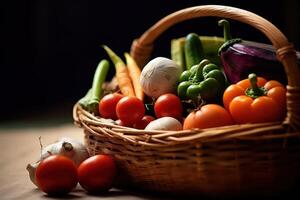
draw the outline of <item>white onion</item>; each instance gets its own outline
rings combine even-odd
[[[179,79],[181,73],[181,69],[174,61],[167,58],[161,57],[157,57],[152,60],[146,64],[141,73],[140,80],[141,85],[143,89],[143,90],[148,96],[156,98],[163,94],[168,93],[172,93],[176,92],[177,83]]]
[[[183,129],[182,125],[177,119],[170,117],[162,117],[150,122],[146,127],[145,130],[167,130],[178,131]]]

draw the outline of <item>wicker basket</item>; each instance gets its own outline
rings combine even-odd
[[[275,26],[265,19],[250,12],[236,8],[223,6],[208,5],[192,7],[178,11],[167,16],[155,24],[138,39],[134,41],[131,50],[131,54],[136,60],[140,66],[144,65],[150,57],[153,42],[157,37],[174,24],[189,19],[208,16],[212,16],[233,19],[251,25],[266,35],[277,50],[278,59],[283,63],[288,78],[287,95],[287,117],[283,122],[273,123],[236,125],[200,130],[187,130],[174,132],[166,131],[150,131],[138,130],[110,124],[104,120],[89,113],[76,104],[74,108],[74,119],[76,124],[84,129],[85,142],[91,154],[107,153],[115,156],[119,172],[116,182],[117,187],[136,188],[140,190],[160,192],[170,194],[183,194],[217,196],[223,196],[258,194],[278,194],[297,187],[300,179],[300,103],[300,79],[298,78],[300,70],[296,62],[296,54],[293,46]]]

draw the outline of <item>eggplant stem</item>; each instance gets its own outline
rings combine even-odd
[[[219,19],[218,24],[219,26],[223,26],[223,30],[224,42],[228,42],[227,41],[232,39],[230,32],[230,25],[228,21],[224,19],[220,20]]]

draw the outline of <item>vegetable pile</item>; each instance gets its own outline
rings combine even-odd
[[[267,51],[267,47],[263,44],[246,41],[239,39],[232,39],[229,32],[229,22],[221,19],[218,24],[224,29],[224,39],[219,37],[201,36],[195,33],[190,33],[185,37],[171,40],[171,58],[163,57],[157,57],[151,60],[144,66],[137,66],[136,62],[128,53],[124,54],[126,62],[107,46],[103,46],[114,66],[118,85],[117,89],[103,95],[103,78],[106,74],[108,64],[106,60],[101,61],[95,73],[91,91],[78,102],[82,107],[95,115],[105,118],[118,125],[139,129],[154,130],[175,130],[201,128],[210,128],[235,124],[272,122],[282,120],[286,114],[285,88],[286,80],[281,77],[283,73],[278,76],[278,70],[273,71],[269,67],[270,63],[276,63],[277,69],[284,70],[280,63],[274,58],[274,51]]]

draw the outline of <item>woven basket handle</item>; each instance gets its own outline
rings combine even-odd
[[[165,17],[151,27],[138,39],[135,39],[131,47],[131,54],[140,66],[144,66],[149,59],[153,48],[153,44],[157,37],[158,37],[165,31],[172,26],[180,22],[190,19],[209,16],[233,19],[250,25],[262,32],[270,40],[277,51],[277,57],[282,63],[284,65],[288,80],[288,94],[287,92],[288,103],[287,101],[288,109],[287,122],[300,128],[300,95],[299,97],[300,89],[300,81],[298,77],[300,73],[300,70],[297,64],[296,56],[296,52],[292,44],[288,42],[287,38],[283,34],[282,32],[271,23],[265,19],[251,12],[237,8],[225,6],[211,5],[207,5],[203,6],[196,6],[180,10]]]

